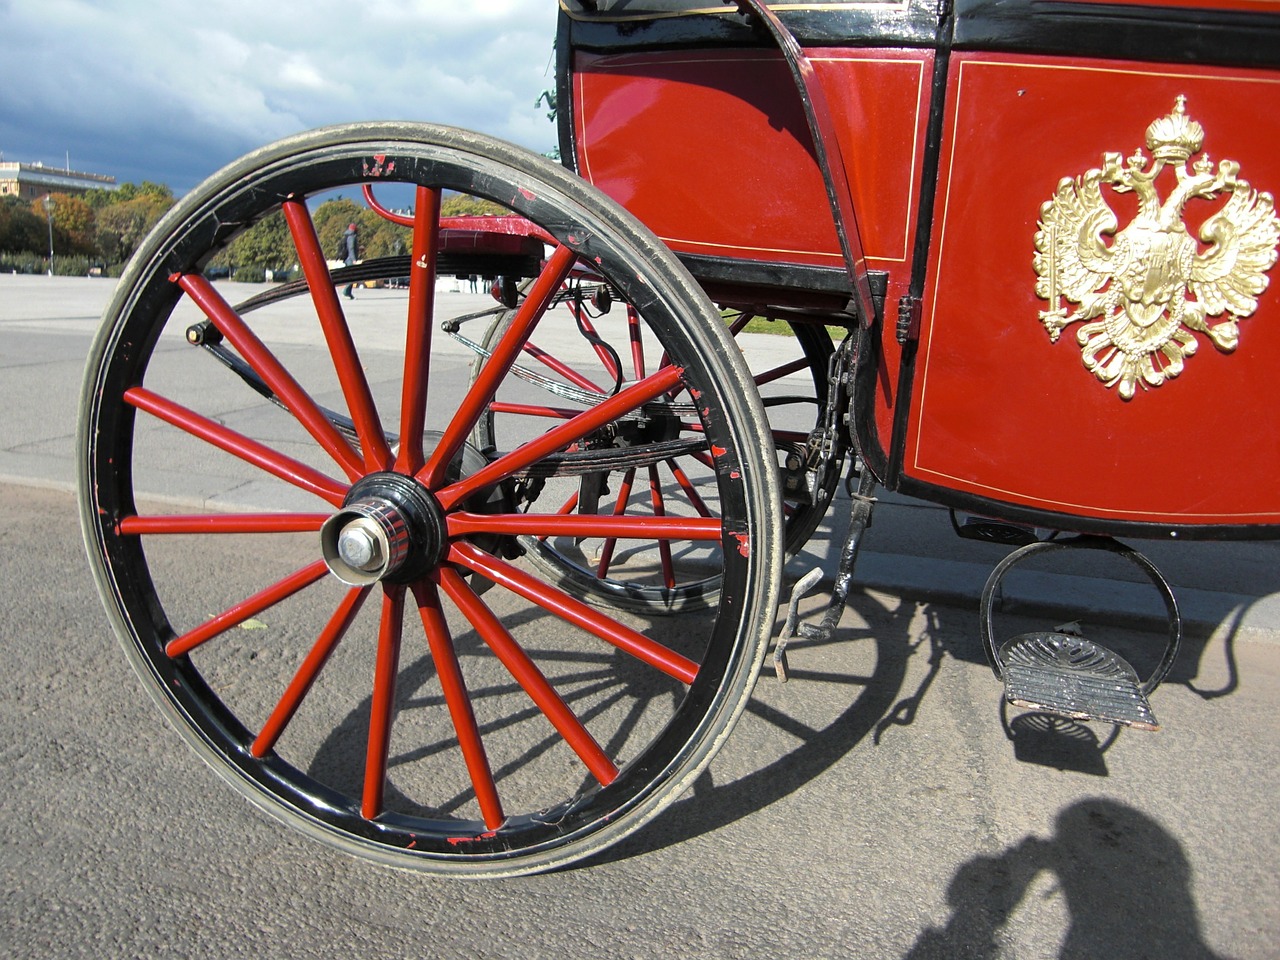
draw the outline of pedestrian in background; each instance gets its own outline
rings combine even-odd
[[[356,224],[350,223],[340,239],[338,252],[336,258],[342,261],[346,266],[350,266],[358,261],[358,232]],[[353,292],[353,284],[349,283],[344,288],[343,295],[349,299],[354,299]]]

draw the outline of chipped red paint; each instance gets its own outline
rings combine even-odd
[[[714,457],[723,457],[727,452],[726,448],[714,445],[712,445],[711,450]]]
[[[481,840],[487,840],[496,837],[496,831],[486,831],[477,835],[468,837],[448,837],[446,841],[452,845],[456,846]]]
[[[738,540],[738,550],[741,556],[745,557],[749,557],[750,553],[749,538],[748,534],[733,534],[733,537]]]
[[[374,162],[371,167],[367,161],[363,163],[363,172],[365,176],[378,177],[391,174],[395,169],[395,161],[386,162],[386,154],[377,154],[372,157]]]
[[[521,196],[528,200],[532,201],[537,199],[536,194],[526,188],[521,188],[520,191]]]

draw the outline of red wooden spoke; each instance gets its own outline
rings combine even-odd
[[[580,495],[575,491],[569,498],[563,502],[556,512],[556,516],[562,517],[571,513],[577,509],[577,499]],[[541,541],[547,540],[547,534],[539,534],[537,538]]]
[[[471,543],[460,541],[451,546],[449,560],[473,570],[554,614],[637,658],[685,684],[692,683],[698,671],[698,664],[592,608],[566,593],[483,551]]]
[[[660,517],[666,515],[661,490],[661,485],[656,465],[652,465],[648,467],[649,474],[651,501],[655,516]],[[675,576],[669,542],[661,539],[658,544],[665,585],[672,590],[675,586]]]
[[[435,585],[424,579],[415,582],[412,587],[422,620],[432,657],[471,781],[475,790],[483,819],[488,829],[495,830],[503,823],[505,817],[471,702],[460,668],[449,628],[441,609]]]
[[[362,801],[362,815],[367,819],[375,819],[382,811],[401,642],[405,587],[398,585],[384,585],[384,591],[371,704]]]
[[[677,517],[645,517],[587,514],[480,514],[460,511],[449,514],[446,521],[449,538],[454,538],[482,533],[498,533],[510,535],[536,535],[540,532],[547,536],[586,537],[607,537],[648,540],[720,540],[722,536],[721,521],[704,517],[695,518]]]
[[[322,498],[337,506],[342,504],[348,486],[292,458],[286,456],[142,387],[133,387],[124,392],[126,402],[273,475]]]
[[[632,356],[634,376],[638,379],[643,379],[646,374],[643,346],[641,335],[641,328],[638,314],[633,306],[627,305],[627,320]]]
[[[369,593],[370,588],[354,588],[346,593],[261,730],[251,746],[250,752],[256,757],[261,758],[271,751],[296,713],[332,653],[348,629]]]
[[[666,463],[695,510],[703,517],[711,517],[712,515],[701,496],[700,497],[686,473],[675,460],[667,460]]]
[[[440,490],[436,496],[446,511],[455,506],[476,490],[505,478],[534,463],[549,454],[564,448],[602,426],[640,407],[665,393],[680,382],[682,371],[679,367],[670,367],[637,383],[580,414],[572,420],[557,426],[499,458],[475,473]]]
[[[415,474],[425,463],[422,441],[429,374],[430,348],[433,322],[436,273],[436,256],[439,244],[440,190],[418,186],[416,193],[410,275],[407,336],[401,405],[400,442],[395,468],[402,473]]]
[[[176,276],[177,282],[298,420],[312,437],[332,456],[353,481],[364,474],[359,456],[309,395],[204,277],[198,274],[181,274]]]
[[[809,359],[805,357],[800,358],[761,373],[753,378],[757,386],[761,386],[770,383],[797,371],[809,369],[810,365]]]
[[[570,302],[570,309],[579,325],[589,336],[589,341],[609,377],[616,380],[620,376],[620,372],[611,353],[602,346],[599,336],[583,304],[575,300]]]
[[[531,343],[526,343],[523,348],[524,352],[571,382],[584,389],[597,393],[603,394],[607,392],[588,378],[551,354]]]
[[[448,567],[441,567],[439,571],[440,584],[453,602],[472,624],[477,632],[583,762],[601,785],[608,785],[617,777],[617,768],[524,651],[511,636],[498,619],[456,571]]]
[[[489,406],[490,412],[495,413],[513,414],[560,419],[569,419],[581,412],[581,408],[556,408],[547,406],[494,401]]]
[[[574,265],[576,254],[566,246],[558,246],[531,287],[528,294],[517,310],[510,325],[470,386],[437,446],[418,476],[427,486],[434,487],[442,482],[449,464],[467,439],[494,396],[501,381],[506,375],[535,326],[550,306],[556,293]]]
[[[729,327],[730,334],[735,337],[754,317],[754,315],[746,312],[741,312]]]
[[[313,562],[235,605],[185,634],[168,642],[164,650],[168,656],[176,658],[287,598],[322,578],[328,569],[323,559]]]
[[[625,473],[613,511],[613,516],[620,516],[624,514],[629,501],[636,471],[635,467],[630,469]],[[602,579],[607,576],[618,538],[610,537],[604,543],[597,567],[597,577]]]
[[[319,530],[327,516],[322,514],[289,513],[285,514],[216,514],[137,516],[123,517],[117,522],[117,534],[129,536],[157,534],[228,534],[308,532]]]
[[[365,467],[369,471],[386,469],[391,464],[391,456],[370,390],[346,321],[309,213],[303,200],[289,199],[282,204],[282,212],[289,227],[304,275],[307,281],[325,339],[363,451]]]

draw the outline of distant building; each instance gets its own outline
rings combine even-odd
[[[50,193],[80,194],[92,189],[116,190],[118,186],[114,177],[48,167],[41,164],[29,164],[13,162],[0,162],[0,196],[15,196],[28,200],[33,200]]]

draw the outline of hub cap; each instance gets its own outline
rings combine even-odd
[[[425,487],[412,478],[398,473],[373,473],[353,485],[342,509],[325,521],[320,530],[322,554],[328,568],[339,580],[353,586],[366,586],[382,580],[405,582],[421,575],[439,563],[445,539],[443,513],[435,499]]]

